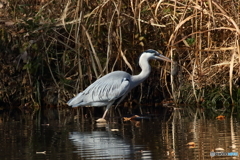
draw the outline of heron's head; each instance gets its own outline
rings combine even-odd
[[[144,57],[146,56],[147,59],[156,59],[165,61],[170,62],[174,62],[172,60],[164,56],[155,50],[151,49],[147,49],[149,50],[144,51],[141,56],[145,56]]]

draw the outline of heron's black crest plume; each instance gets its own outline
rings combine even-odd
[[[159,54],[158,52],[152,49],[149,49],[144,52],[152,53]]]
[[[161,54],[155,50],[151,49],[149,49],[141,53],[137,60],[138,63],[137,63],[139,66],[139,61],[141,56],[144,54],[149,53],[153,53],[151,54],[155,53],[153,54],[157,55]]]

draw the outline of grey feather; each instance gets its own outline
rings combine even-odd
[[[110,101],[116,100],[117,99],[128,93],[130,88],[130,84],[129,79],[131,79],[131,75],[125,72],[121,71],[116,71],[108,74],[97,80],[88,87],[82,92],[78,94],[78,95],[67,102],[68,105],[73,107],[89,105],[94,106],[104,106]]]

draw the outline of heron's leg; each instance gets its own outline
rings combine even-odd
[[[127,95],[126,93],[123,97],[122,95],[122,97],[117,103],[115,106],[116,109],[117,107]]]
[[[102,117],[102,118],[97,119],[96,122],[101,123],[106,123],[105,117],[109,109],[114,102],[113,100],[113,102],[109,102],[109,104],[108,104],[104,113]]]
[[[112,105],[114,102],[115,101],[111,102],[107,105],[107,106],[105,111],[102,117],[102,119],[105,119],[105,117],[109,109]]]

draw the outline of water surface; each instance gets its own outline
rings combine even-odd
[[[30,121],[0,122],[0,159],[3,160],[57,160],[106,159],[170,159],[184,159],[188,160],[199,159],[211,159],[210,152],[218,148],[223,149],[224,152],[239,152],[240,143],[240,127],[239,120],[233,116],[227,116],[221,119],[204,117],[206,113],[197,111],[191,114],[181,109],[175,109],[169,117],[163,118],[158,115],[141,117],[135,120],[127,121],[123,121],[119,119],[112,119],[109,123],[102,125],[96,124],[89,121],[83,121],[78,123],[72,121],[65,123],[57,121],[52,121],[47,125],[37,125],[36,122]],[[213,157],[213,159],[239,159],[239,157]]]

